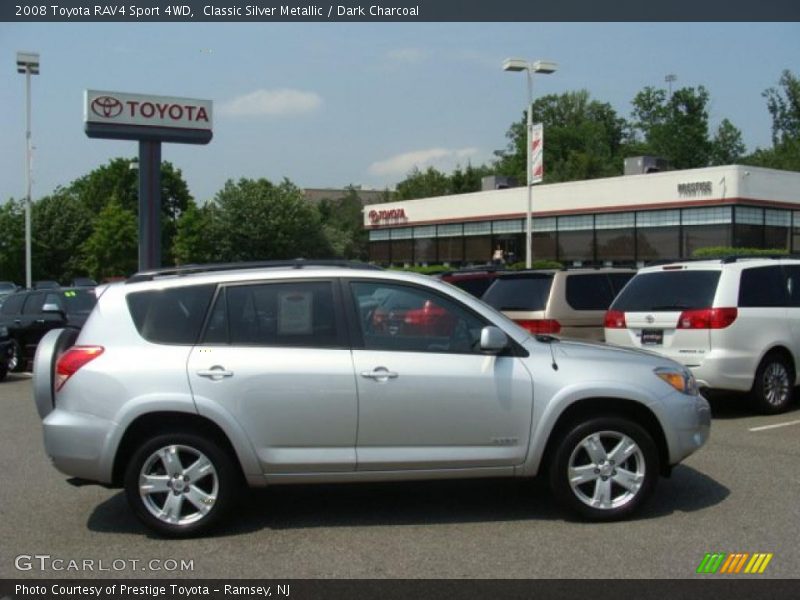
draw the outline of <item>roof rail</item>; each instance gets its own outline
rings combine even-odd
[[[331,259],[311,259],[298,258],[287,260],[253,261],[243,262],[201,264],[190,264],[172,267],[137,272],[126,280],[126,284],[153,280],[159,277],[176,276],[183,276],[200,273],[227,271],[249,269],[284,268],[291,268],[298,269],[321,266],[369,270],[382,270],[381,267],[358,261]]]
[[[775,254],[741,254],[728,256],[720,258],[720,262],[724,264],[734,263],[741,259],[787,259],[785,258],[794,259],[800,258],[798,254],[777,253]]]

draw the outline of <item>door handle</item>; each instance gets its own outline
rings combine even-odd
[[[362,371],[361,374],[362,377],[379,381],[384,382],[390,379],[394,379],[399,377],[398,373],[390,371],[384,367],[377,367],[371,371]]]
[[[35,323],[36,322],[38,324],[44,324],[45,322],[45,320],[43,319],[36,319]]]
[[[208,378],[214,381],[218,381],[224,378],[231,377],[235,374],[232,371],[226,370],[222,366],[216,365],[206,370],[199,370],[196,372],[198,376]]]

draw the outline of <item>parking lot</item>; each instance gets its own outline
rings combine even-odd
[[[30,374],[11,374],[0,386],[0,577],[234,577],[283,578],[676,578],[693,577],[706,552],[769,552],[775,554],[762,577],[798,577],[800,573],[800,470],[800,409],[772,417],[752,416],[740,398],[715,399],[711,442],[675,470],[671,479],[661,479],[655,496],[635,520],[620,523],[592,524],[576,521],[557,506],[542,483],[498,480],[419,483],[285,487],[250,492],[238,511],[213,538],[170,542],[153,537],[134,518],[121,491],[94,486],[74,488],[49,463],[42,446],[40,425],[32,399]],[[72,561],[93,561],[94,572],[54,569],[53,564],[64,568]],[[17,559],[22,555],[49,559]],[[180,571],[180,562],[192,564]]]

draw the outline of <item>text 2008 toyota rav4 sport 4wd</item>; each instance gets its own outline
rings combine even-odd
[[[259,486],[288,483],[375,481],[464,477],[527,477],[546,472],[559,501],[587,519],[606,520],[629,516],[653,491],[658,477],[707,442],[710,425],[710,410],[687,367],[653,354],[543,336],[535,337],[464,291],[427,277],[348,264],[296,264],[218,266],[137,274],[126,282],[98,288],[98,303],[78,337],[68,329],[50,332],[39,346],[34,366],[34,393],[43,424],[46,451],[60,471],[78,478],[124,487],[133,511],[145,524],[165,535],[194,535],[216,524],[240,493],[240,483]]]

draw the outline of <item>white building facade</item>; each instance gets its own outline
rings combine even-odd
[[[698,247],[723,246],[776,249],[800,253],[800,173],[734,165],[534,186],[533,191],[533,260],[557,260],[567,265],[641,265],[649,262],[689,258]],[[456,266],[487,263],[498,246],[511,261],[524,260],[527,195],[523,187],[369,205],[364,208],[364,226],[369,232],[371,261],[386,265],[446,264]]]

